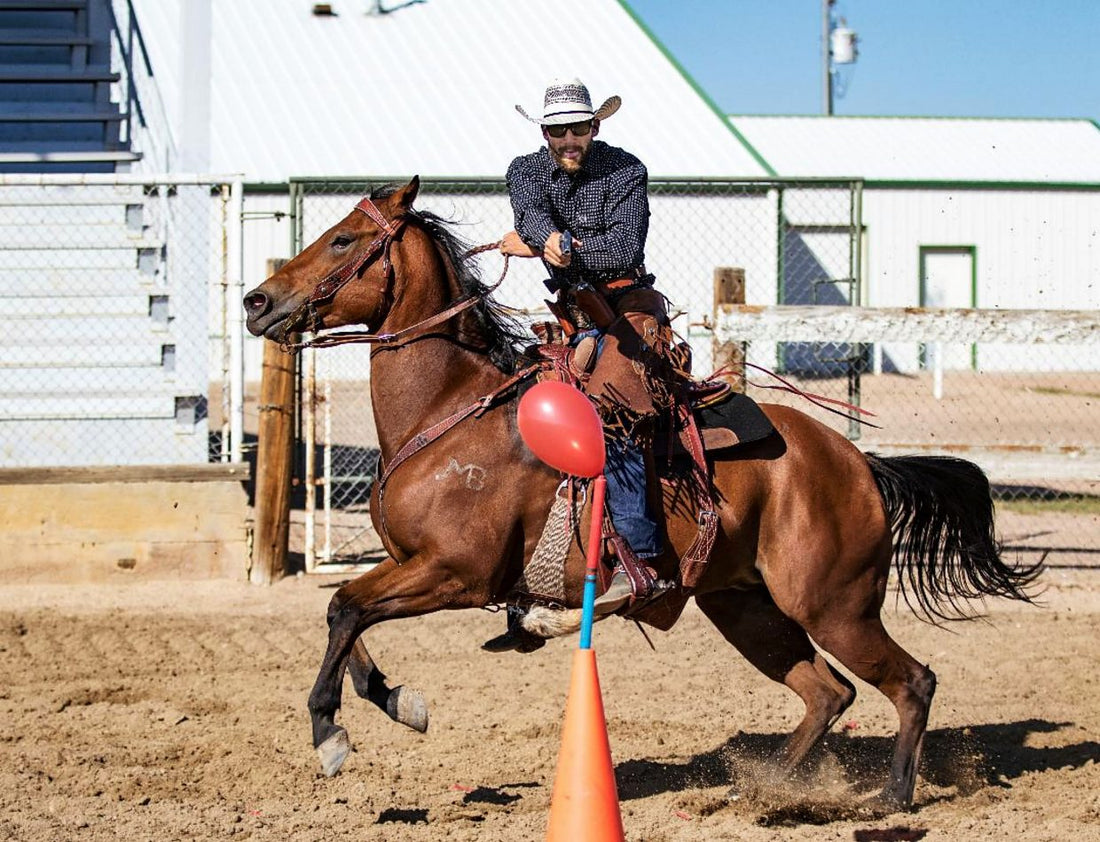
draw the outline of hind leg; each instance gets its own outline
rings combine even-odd
[[[752,590],[729,590],[701,595],[696,600],[701,609],[727,640],[754,666],[771,679],[787,686],[801,698],[805,705],[805,716],[773,757],[778,771],[785,775],[796,769],[855,698],[855,687],[817,652],[803,629],[779,610],[764,588]]]
[[[907,808],[912,804],[918,764],[932,700],[936,685],[936,677],[930,669],[920,664],[889,636],[876,612],[875,616],[847,617],[840,619],[835,615],[806,627],[814,640],[860,678],[874,686],[894,703],[899,719],[899,731],[891,766],[889,780],[879,798],[889,806]]]

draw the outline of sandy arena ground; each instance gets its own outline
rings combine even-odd
[[[503,616],[473,610],[385,624],[367,632],[367,644],[392,681],[421,688],[430,700],[432,721],[426,736],[404,729],[345,688],[344,722],[356,747],[338,777],[323,778],[310,745],[306,701],[325,643],[324,613],[334,580],[303,576],[266,588],[223,582],[136,582],[121,571],[117,583],[97,586],[0,586],[0,840],[168,840],[232,838],[260,840],[531,840],[544,838],[575,638],[554,642],[531,656],[482,654],[478,644],[503,628]],[[1100,722],[1097,641],[1100,637],[1100,567],[1092,553],[1053,557],[1044,607],[994,604],[989,622],[970,622],[943,631],[919,622],[906,610],[887,614],[888,627],[909,651],[932,666],[939,679],[913,812],[878,816],[861,805],[882,783],[897,722],[892,707],[867,685],[831,734],[815,766],[803,779],[780,786],[760,786],[762,762],[802,715],[796,697],[759,675],[726,645],[693,605],[671,633],[652,632],[654,652],[631,624],[613,619],[596,627],[595,642],[626,838],[634,841],[888,839],[1100,840]],[[735,801],[723,797],[732,783],[742,795]],[[1023,536],[1029,525],[1009,524]]]

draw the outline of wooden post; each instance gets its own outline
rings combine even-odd
[[[743,268],[727,267],[715,267],[713,281],[714,298],[713,303],[713,318],[715,325],[724,304],[745,304],[745,272]],[[715,370],[726,369],[730,372],[722,378],[732,383],[734,390],[741,393],[745,392],[745,372],[744,368],[746,349],[745,343],[735,342],[720,342],[716,337],[713,348],[713,363]]]
[[[283,352],[274,341],[265,340],[259,410],[257,469],[255,488],[254,535],[249,581],[260,584],[269,584],[285,575],[288,550],[291,486],[293,463],[293,426],[295,399],[295,355]],[[268,260],[269,275],[278,270],[286,260]]]

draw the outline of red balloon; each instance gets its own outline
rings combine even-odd
[[[535,385],[523,395],[518,405],[517,418],[520,434],[526,444],[542,461],[568,474],[584,477],[595,477],[603,472],[605,460],[605,449],[602,422],[594,406],[579,389],[559,381],[545,381]]]

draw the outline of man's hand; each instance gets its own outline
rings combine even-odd
[[[571,264],[573,253],[563,254],[561,250],[561,242],[562,236],[560,232],[553,231],[549,236],[543,248],[543,258],[554,267],[561,268],[565,268]],[[572,247],[574,251],[579,250],[583,245],[580,240],[572,239]]]
[[[504,236],[501,242],[500,248],[501,254],[524,258],[540,257],[539,252],[530,246],[520,237],[516,231],[511,231]]]

